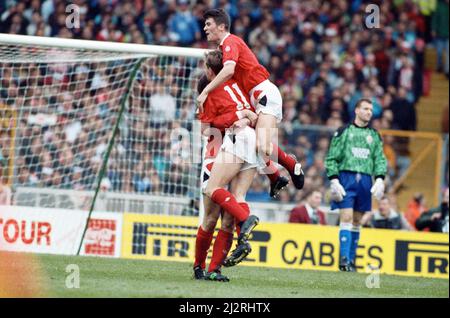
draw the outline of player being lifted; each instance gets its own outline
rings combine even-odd
[[[205,214],[197,234],[194,267],[194,278],[218,281],[229,281],[227,277],[221,274],[221,267],[232,245],[235,217],[238,234],[242,225],[244,236],[247,231],[248,235],[257,222],[257,217],[250,217],[250,210],[248,205],[245,201],[245,196],[254,177],[256,164],[241,164],[247,155],[245,151],[253,149],[254,154],[256,151],[254,130],[246,126],[255,125],[257,117],[246,96],[234,80],[228,80],[209,95],[205,103],[204,111],[198,115],[202,123],[202,133],[209,137],[204,161],[202,190],[209,195],[204,197]],[[222,53],[218,50],[209,52],[206,56],[206,77],[200,78],[198,86],[199,92],[222,70]],[[211,262],[206,276],[204,272],[207,254],[222,207],[227,213],[222,214],[222,225],[215,240]],[[239,260],[243,259],[250,251],[250,245],[244,243]],[[228,153],[219,155],[219,159],[216,158],[221,147],[225,129],[228,129],[223,144],[223,149]],[[238,203],[233,206],[233,202],[226,202],[227,197]],[[224,187],[230,184],[230,192],[227,192]],[[235,158],[232,154],[236,150],[240,151]],[[220,165],[220,169],[214,170],[215,164]],[[235,138],[235,143],[229,138]],[[250,222],[243,223],[246,219]],[[218,159],[218,163],[214,163]]]
[[[373,106],[371,101],[367,99],[360,99],[356,105],[354,122],[338,129],[332,139],[325,162],[327,175],[331,182],[331,192],[332,202],[331,209],[340,209],[340,230],[339,234],[340,246],[340,255],[339,270],[344,271],[356,271],[355,260],[358,243],[360,235],[361,219],[365,212],[371,211],[371,192],[379,201],[382,197],[385,189],[384,180],[387,169],[387,162],[383,150],[383,145],[381,137],[377,131],[368,126],[373,114]],[[372,176],[375,176],[375,182],[372,187]]]
[[[266,170],[271,183],[271,196],[276,196],[277,188],[281,188],[287,185],[288,180],[280,175],[272,160],[276,161],[287,169],[296,188],[302,190],[304,183],[304,174],[301,166],[292,155],[288,155],[272,142],[272,138],[279,122],[282,120],[282,98],[278,89],[269,79],[269,73],[258,61],[256,57],[242,39],[230,33],[230,16],[222,9],[211,9],[204,13],[205,24],[204,29],[208,41],[217,44],[223,55],[223,68],[215,78],[209,83],[198,97],[197,101],[201,110],[209,93],[231,78],[235,79],[238,83],[250,97],[251,104],[255,107],[258,118],[256,127],[257,143],[257,152],[262,155],[267,166]]]

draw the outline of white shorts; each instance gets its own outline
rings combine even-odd
[[[204,159],[203,164],[201,175],[202,177],[201,183],[202,181],[202,185],[201,187],[202,191],[205,191],[207,187],[209,179],[210,179],[212,169],[214,162],[216,158],[206,158],[208,159]]]
[[[282,121],[283,114],[282,113],[282,97],[280,92],[277,86],[273,84],[270,80],[266,80],[254,87],[250,92],[250,100],[252,105],[255,109],[257,114],[262,113],[272,115],[276,117],[278,124]],[[258,90],[260,92],[258,95]]]
[[[241,129],[232,131],[228,130],[226,131],[222,147],[221,149],[224,151],[232,154],[244,161],[244,163],[240,171],[244,171],[249,169],[265,167],[264,161],[261,157],[257,155],[256,148],[256,133],[254,129],[247,126]]]

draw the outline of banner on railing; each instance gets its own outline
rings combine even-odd
[[[359,272],[372,272],[376,270],[382,273],[412,276],[419,276],[449,279],[449,238],[446,234],[407,232],[391,230],[363,229],[357,253],[356,265]],[[255,230],[251,238],[252,252],[242,265],[297,269],[307,269],[337,271],[339,258],[338,227],[295,224],[276,224],[262,223]],[[122,253],[122,257],[138,259],[193,262],[195,250],[195,241],[198,225],[198,218],[131,214],[125,213],[124,218]]]
[[[72,255],[77,252],[87,217],[87,211],[63,209],[14,206],[0,206],[0,250],[5,251],[42,253]],[[90,220],[81,252],[82,255],[87,255],[119,257],[121,248],[122,214],[118,213],[106,213],[94,212]]]

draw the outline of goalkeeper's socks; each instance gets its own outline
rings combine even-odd
[[[277,182],[278,178],[280,177],[280,173],[275,164],[272,160],[270,160],[266,162],[267,169],[266,170],[267,175],[271,183],[273,183]]]
[[[340,223],[339,242],[340,240],[340,257],[346,257],[348,261],[349,259],[350,261],[350,251],[352,240],[351,230],[353,226],[352,223]]]
[[[276,161],[289,171],[294,171],[295,167],[297,163],[295,159],[287,154],[280,148],[277,145],[273,144],[273,151],[271,156],[272,160],[275,160],[274,156],[277,155],[277,159]]]
[[[214,232],[207,232],[202,229],[202,226],[199,226],[196,239],[194,268],[195,267],[200,265],[202,269],[205,269],[206,265],[206,261],[207,255],[213,236]]]
[[[360,236],[360,226],[353,226],[351,230],[351,240],[350,255],[349,260],[351,261],[355,261],[356,255],[356,251],[357,249]]]
[[[236,219],[238,224],[245,221],[249,217],[249,213],[242,207],[240,205],[232,194],[226,190],[222,188],[215,190],[211,197],[212,201],[217,204],[225,211],[231,215]]]
[[[208,269],[208,272],[213,272],[220,269],[230,250],[232,245],[233,239],[233,234],[220,229],[214,243],[212,257],[211,262]]]

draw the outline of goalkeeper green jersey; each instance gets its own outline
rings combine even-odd
[[[353,123],[340,128],[336,131],[332,139],[325,162],[327,177],[330,179],[336,178],[340,171],[348,171],[367,174],[372,176],[384,178],[387,170],[387,162],[383,150],[383,143],[380,135],[375,129],[367,127],[359,127]]]

